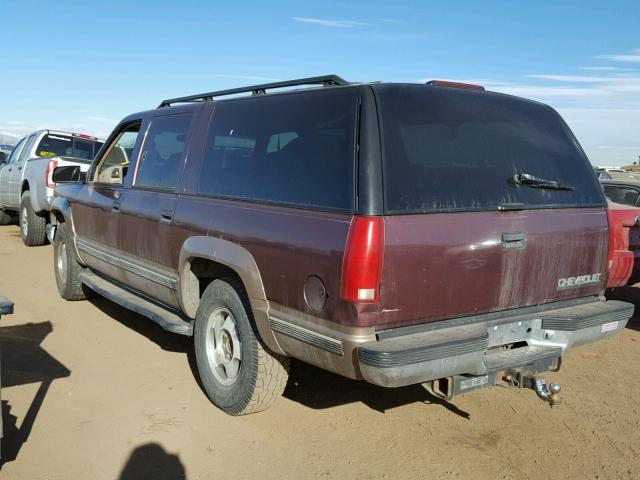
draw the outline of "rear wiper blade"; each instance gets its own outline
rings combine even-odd
[[[574,190],[574,187],[566,185],[560,184],[559,182],[545,179],[528,174],[524,173],[520,173],[522,174],[517,174],[509,178],[509,180],[516,184],[521,185],[526,185],[534,188],[538,188],[558,190]]]

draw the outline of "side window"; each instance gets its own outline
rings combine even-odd
[[[18,162],[22,162],[28,159],[28,157],[32,149],[35,139],[38,136],[35,134],[29,137],[24,146],[24,147],[20,153],[19,158],[15,161]]]
[[[126,175],[130,164],[130,157],[132,153],[139,134],[141,123],[137,122],[126,126],[116,137],[112,143],[108,146],[106,151],[94,173],[93,181],[100,183],[123,184]]]
[[[139,187],[164,190],[174,190],[176,186],[181,164],[186,145],[187,136],[191,119],[191,113],[185,113],[154,117],[147,133],[138,165],[134,186]]]
[[[203,163],[198,187],[201,194],[300,206],[347,210],[353,209],[353,189],[355,146],[357,90],[345,89],[256,98],[247,98],[221,102],[215,107],[206,142]]]
[[[607,185],[603,187],[607,198],[614,202],[626,205],[635,206],[640,196],[640,192],[636,189],[629,187],[618,186],[612,185]]]
[[[26,136],[15,146],[12,152],[8,158],[7,163],[14,163],[18,159],[27,140]]]

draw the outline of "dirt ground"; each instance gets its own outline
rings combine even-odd
[[[2,410],[4,426],[2,479],[174,479],[252,478],[269,479],[343,478],[374,479],[426,478],[435,479],[640,479],[640,385],[635,375],[640,367],[640,321],[636,317],[622,334],[595,344],[575,349],[565,359],[563,371],[546,375],[547,380],[562,383],[564,403],[552,409],[531,391],[497,387],[462,395],[449,403],[434,399],[420,386],[388,390],[345,379],[296,362],[285,395],[267,412],[239,418],[228,417],[209,403],[196,381],[190,339],[167,333],[153,323],[106,300],[67,303],[58,297],[53,276],[51,246],[29,248],[22,246],[17,226],[4,226],[0,228],[0,292],[15,301],[15,313],[0,320],[0,350],[2,357]],[[628,298],[638,291],[632,289],[617,293]]]

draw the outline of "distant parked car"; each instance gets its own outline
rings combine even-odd
[[[638,179],[639,178],[630,172],[624,171],[616,171],[612,170],[607,172],[609,178],[616,180],[622,180],[637,181]]]
[[[609,200],[616,203],[636,207],[640,207],[640,180],[617,180],[615,179],[605,180],[604,179],[600,181],[606,197]]]
[[[610,240],[613,245],[609,268],[608,287],[617,287],[640,282],[640,208],[638,208],[609,201],[609,214]]]
[[[35,131],[21,140],[0,168],[0,224],[7,224],[14,216],[19,216],[22,239],[27,246],[41,245],[46,242],[46,225],[55,185],[52,180],[53,170],[58,166],[79,165],[82,171],[88,170],[91,162],[104,142],[93,136],[48,130]]]

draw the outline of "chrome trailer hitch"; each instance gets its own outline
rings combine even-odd
[[[538,397],[544,401],[548,402],[551,407],[555,406],[560,404],[562,400],[560,394],[561,388],[560,384],[554,383],[547,385],[545,379],[516,370],[507,372],[504,378],[511,386],[522,388],[529,388],[535,391]]]

